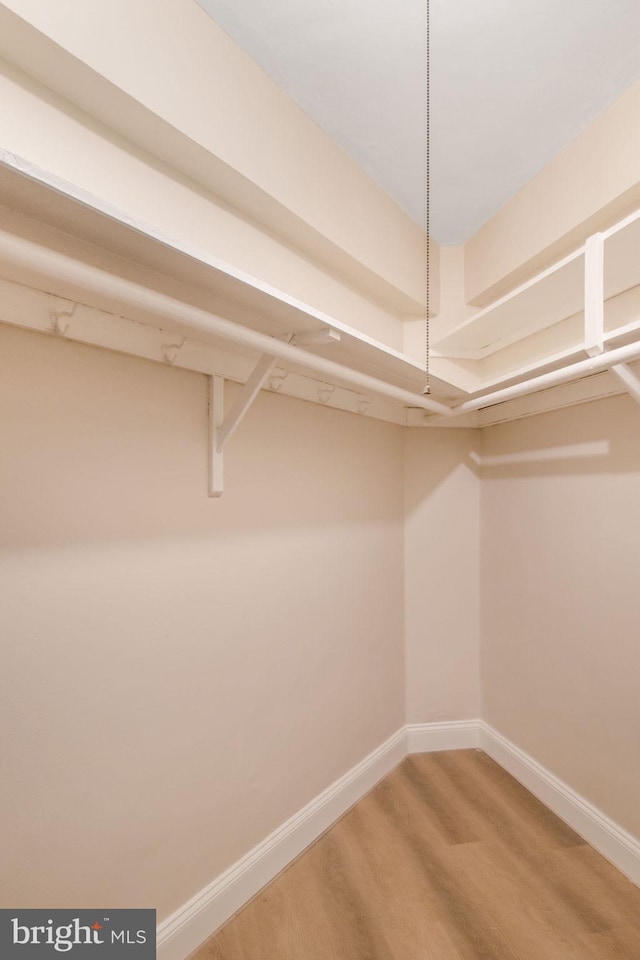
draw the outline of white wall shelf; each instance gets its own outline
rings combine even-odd
[[[308,333],[329,329],[340,335],[332,341],[298,343],[304,350],[420,396],[424,380],[423,365],[398,350],[252,276],[202,252],[160,234],[147,224],[134,221],[99,200],[14,156],[0,151],[0,200],[4,229],[93,266],[97,266],[127,280],[135,279],[141,284],[268,336],[280,337],[293,333]],[[132,311],[131,305],[105,295],[92,301],[101,309],[124,312],[134,319],[157,326],[157,319],[151,310]],[[33,270],[23,270],[6,258],[0,266],[0,276],[36,287],[41,280]],[[69,299],[77,299],[83,292],[67,282],[49,277],[46,289]],[[433,393],[445,399],[455,399],[463,394],[450,384],[434,382]]]
[[[503,348],[557,323],[582,309],[584,288],[584,253],[583,247],[464,321],[446,335],[434,343],[434,350],[442,357],[480,360]]]
[[[423,411],[420,423],[455,425],[458,417],[511,401],[576,380],[604,373],[621,390],[640,395],[631,366],[640,354],[640,213],[630,216],[457,327],[436,343],[432,368],[432,394],[423,396],[424,373],[421,364],[392,347],[229,265],[161,235],[145,224],[134,222],[98,201],[6,154],[0,160],[0,202],[5,203],[0,241],[0,276],[60,298],[162,332],[162,361],[172,363],[197,348],[213,348],[226,370],[209,369],[211,375],[250,383],[244,392],[250,404],[261,387],[278,389],[287,376],[311,379],[315,384],[304,398],[326,404],[345,391],[352,393],[351,410],[405,423],[410,407]],[[79,339],[71,309],[49,312],[50,331]],[[119,350],[140,353],[127,338],[135,327],[120,327]],[[388,416],[389,403],[402,407],[402,417]],[[224,433],[222,420],[215,420],[215,429]]]
[[[498,402],[493,398],[496,392],[570,367],[578,374],[581,368],[574,365],[607,351],[634,345],[640,337],[640,215],[638,211],[600,234],[596,234],[578,249],[496,302],[463,321],[435,343],[433,366],[439,372],[446,369],[449,380],[468,393],[470,402],[486,396],[487,404]],[[589,307],[590,322],[585,321],[585,302]],[[615,372],[610,375],[623,382]]]

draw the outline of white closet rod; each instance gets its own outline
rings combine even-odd
[[[580,361],[500,390],[466,401],[451,410],[451,414],[455,416],[537,392],[560,384],[608,370],[616,365],[640,359],[640,342],[635,342],[624,346],[607,351],[595,357]]]
[[[428,397],[412,392],[308,352],[303,349],[219,317],[206,311],[62,254],[5,231],[0,231],[0,259],[34,272],[53,281],[63,281],[90,294],[98,294],[128,306],[151,313],[170,322],[172,326],[187,332],[219,337],[251,350],[318,373],[328,380],[356,387],[361,390],[389,398],[407,406],[445,415],[451,412],[449,407]]]
[[[448,417],[460,415],[533,393],[640,359],[640,341],[620,347],[464,402],[453,408],[430,398],[404,389],[308,352],[300,348],[235,323],[131,281],[119,277],[13,234],[0,230],[0,258],[54,282],[62,280],[89,294],[98,294],[134,308],[151,313],[183,331],[218,337],[253,351],[320,374],[329,381],[350,385],[367,392],[390,398],[406,406],[419,408]]]

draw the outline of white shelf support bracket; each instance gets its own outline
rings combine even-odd
[[[603,353],[604,346],[604,234],[598,233],[586,239],[585,248],[585,260],[584,264],[585,276],[584,317],[584,349],[591,358]]]
[[[220,497],[223,492],[223,455],[218,448],[218,436],[224,413],[224,378],[220,376],[210,376],[209,381],[209,488],[208,493],[209,497]]]
[[[214,376],[210,378],[209,417],[209,497],[219,497],[223,493],[223,459],[225,446],[236,430],[262,388],[270,376],[277,362],[277,358],[269,355],[263,355],[239,393],[233,406],[225,418],[224,415],[224,381],[222,377]]]
[[[610,367],[610,372],[622,383],[626,390],[635,401],[640,405],[640,378],[631,370],[627,364],[618,364]]]
[[[217,438],[217,450],[222,453],[226,444],[234,433],[254,401],[257,395],[269,377],[276,363],[276,358],[264,355],[258,362],[252,373],[242,388],[233,406],[218,429]]]
[[[290,341],[293,345],[300,346],[318,346],[329,345],[333,343],[339,343],[341,339],[340,331],[327,327],[320,328],[322,329],[295,333]]]

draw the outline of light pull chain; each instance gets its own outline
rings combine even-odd
[[[425,270],[426,286],[425,319],[425,383],[423,391],[424,396],[431,392],[430,373],[430,0],[425,0],[426,4],[426,65],[425,88],[426,99],[425,124],[425,191],[424,195],[425,213]]]

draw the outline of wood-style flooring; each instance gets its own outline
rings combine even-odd
[[[195,953],[193,960],[615,960],[640,960],[640,890],[481,751],[468,750],[410,756],[296,861]]]

